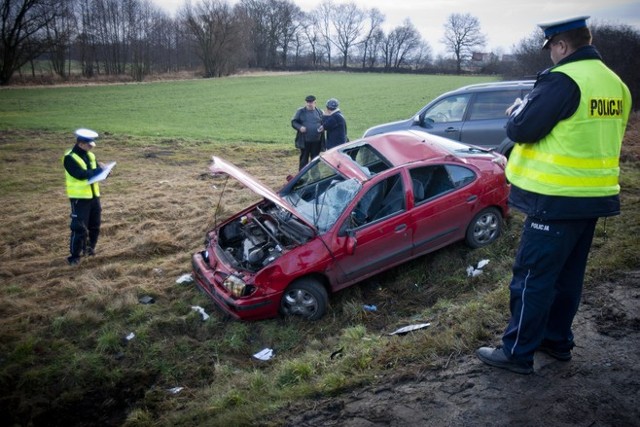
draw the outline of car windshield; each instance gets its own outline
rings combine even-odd
[[[300,175],[279,194],[294,207],[299,215],[317,228],[320,233],[326,232],[337,220],[361,188],[361,184],[355,179],[346,179],[319,157],[304,173]]]

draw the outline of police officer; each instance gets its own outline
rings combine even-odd
[[[77,129],[75,133],[76,143],[72,149],[66,152],[63,158],[66,180],[66,190],[71,206],[71,220],[70,255],[67,259],[68,265],[76,265],[80,263],[80,256],[85,255],[94,256],[99,235],[101,219],[100,191],[98,182],[89,184],[89,180],[103,171],[103,165],[98,163],[95,156],[91,150],[96,146],[95,139],[99,136],[96,132],[89,129]]]
[[[571,325],[579,305],[587,259],[598,218],[618,215],[620,210],[618,174],[620,149],[632,103],[629,90],[619,77],[604,65],[598,52],[591,44],[591,34],[586,24],[588,15],[540,25],[546,37],[542,48],[549,50],[554,66],[540,73],[532,92],[510,112],[506,133],[516,143],[508,161],[506,173],[511,183],[510,204],[526,214],[520,245],[515,260],[510,288],[511,317],[502,337],[502,347],[481,347],[476,352],[477,358],[490,365],[523,374],[533,373],[534,352],[541,351],[560,361],[570,361],[574,340]]]

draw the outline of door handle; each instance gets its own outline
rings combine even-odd
[[[400,232],[405,230],[407,227],[407,225],[405,224],[401,224],[396,226],[394,231],[396,232]]]
[[[472,195],[467,198],[467,202],[469,203],[474,202],[478,199],[478,196],[476,195]]]
[[[451,133],[460,131],[458,129],[453,127],[450,127],[445,129],[445,133]]]

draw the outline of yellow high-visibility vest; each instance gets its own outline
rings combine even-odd
[[[84,199],[92,199],[95,194],[95,198],[100,196],[99,187],[98,183],[88,184],[88,180],[79,180],[70,175],[65,168],[66,184],[66,191],[69,198]],[[69,150],[65,155],[70,155],[83,170],[87,170],[88,166],[81,157]],[[96,169],[97,167],[96,157],[93,153],[89,152],[87,153],[90,163],[91,169]]]
[[[629,90],[622,80],[599,60],[580,60],[556,67],[551,71],[565,73],[577,83],[581,93],[580,102],[576,112],[569,118],[558,122],[549,134],[536,143],[516,143],[507,163],[506,174],[511,183],[525,190],[545,195],[575,197],[599,197],[619,194],[619,158],[622,141],[631,107],[631,96]]]

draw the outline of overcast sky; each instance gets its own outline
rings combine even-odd
[[[387,32],[409,18],[432,48],[435,54],[442,53],[444,48],[440,41],[444,32],[444,24],[448,16],[454,13],[469,13],[479,20],[482,33],[486,35],[488,43],[485,51],[508,53],[514,45],[538,29],[536,24],[574,16],[588,15],[592,17],[587,23],[612,24],[626,24],[640,30],[640,1],[636,0],[411,0],[332,0],[336,3],[355,3],[364,9],[377,8],[386,16],[384,28]],[[150,0],[172,15],[187,0]],[[319,4],[321,0],[292,0],[304,11],[310,11]],[[238,0],[228,0],[232,5]],[[191,0],[193,5],[199,0]]]

